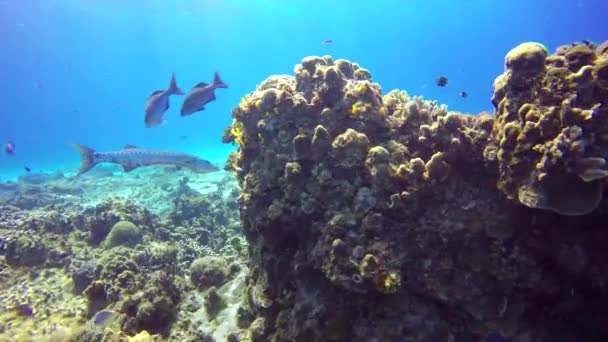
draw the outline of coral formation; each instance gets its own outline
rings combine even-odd
[[[551,210],[566,215],[585,215],[597,208],[602,197],[603,184],[608,174],[608,167],[605,159],[608,153],[608,58],[600,56],[602,51],[581,43],[560,47],[555,55],[549,56],[545,47],[537,43],[525,43],[511,50],[505,58],[505,72],[496,79],[492,101],[496,108],[496,144],[488,147],[495,150],[500,169],[499,188],[507,195],[530,207]]]
[[[236,334],[257,340],[356,341],[373,340],[402,341],[479,340],[502,337],[517,340],[608,336],[596,315],[603,315],[602,305],[591,304],[596,297],[606,304],[604,263],[608,255],[595,240],[608,238],[606,231],[579,229],[607,216],[600,201],[604,172],[605,82],[605,61],[597,48],[575,44],[550,57],[541,45],[527,42],[507,54],[505,74],[496,80],[493,101],[497,108],[495,116],[484,112],[474,116],[450,111],[445,106],[396,90],[383,95],[370,72],[351,62],[324,57],[308,57],[294,68],[294,76],[273,76],[264,81],[232,110],[233,124],[225,130],[224,141],[239,145],[225,166],[234,172],[241,188],[241,223],[249,244],[250,268],[246,301],[241,305],[239,322],[244,331]],[[594,217],[564,224],[559,215],[518,205],[516,199],[529,206],[570,214],[586,214],[599,205]],[[576,299],[565,299],[572,290]]]
[[[190,268],[190,276],[192,284],[201,289],[206,289],[213,286],[218,287],[223,285],[227,280],[229,273],[228,265],[223,258],[215,256],[206,256],[194,260]]]
[[[113,225],[110,231],[104,241],[104,245],[107,247],[124,246],[128,246],[132,247],[141,241],[141,234],[139,229],[136,225],[129,221],[119,221]]]
[[[33,174],[0,185],[0,300],[0,340],[127,341],[544,341],[608,341],[605,308],[608,303],[607,232],[600,223],[608,220],[608,208],[602,197],[606,178],[608,75],[608,42],[598,45],[587,42],[560,47],[552,55],[539,43],[524,43],[506,54],[504,73],[495,80],[492,100],[497,112],[472,115],[450,111],[446,106],[397,90],[385,93],[369,71],[352,62],[325,57],[307,57],[294,68],[294,76],[270,76],[236,106],[222,141],[237,144],[220,175],[193,175],[166,168],[136,170],[126,175],[115,169],[101,167],[84,178],[72,179],[60,174]]]
[[[6,241],[2,246],[2,251],[5,256],[6,263],[12,267],[16,267],[25,266],[30,267],[43,264],[46,260],[47,254],[47,248],[36,236],[21,235]]]
[[[0,199],[8,198],[0,208],[0,300],[6,305],[0,312],[0,341],[23,341],[56,340],[67,341],[196,340],[202,329],[217,337],[222,336],[216,329],[229,329],[233,324],[207,320],[200,322],[181,314],[190,302],[183,302],[184,297],[198,296],[200,291],[188,285],[189,268],[193,260],[205,255],[215,255],[219,258],[226,258],[226,278],[241,270],[240,261],[246,251],[244,241],[238,232],[238,190],[236,182],[227,174],[219,174],[212,178],[175,178],[176,170],[147,170],[142,178],[136,173],[117,179],[112,172],[99,172],[88,178],[73,179],[43,175],[21,179],[17,183],[0,183]],[[218,297],[208,296],[209,301],[202,301],[198,306],[205,312],[205,305],[214,310],[219,320],[235,317],[241,286],[239,282],[231,295],[228,289],[217,289]],[[122,189],[131,187],[140,189],[138,194],[120,198],[107,194],[107,188]],[[142,207],[142,198],[162,199],[167,205]],[[209,204],[207,210],[197,205],[196,198],[204,198]],[[106,322],[98,323],[99,313],[112,313]],[[158,183],[163,190],[161,198],[157,194]],[[190,214],[174,221],[183,211]],[[73,195],[83,192],[87,194],[81,199]],[[225,307],[220,304],[219,298],[225,298]],[[22,202],[11,200],[19,197]]]

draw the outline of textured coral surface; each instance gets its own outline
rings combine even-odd
[[[396,90],[383,95],[380,85],[372,81],[371,73],[356,64],[327,57],[307,57],[294,70],[294,76],[273,76],[264,81],[233,110],[233,124],[225,130],[224,141],[238,143],[239,151],[231,155],[225,167],[236,172],[241,189],[241,222],[249,243],[250,269],[247,300],[243,305],[241,326],[254,341],[475,341],[494,338],[510,338],[515,341],[599,341],[608,338],[605,322],[607,272],[606,231],[602,225],[608,213],[601,199],[605,170],[606,71],[606,57],[594,46],[573,44],[550,56],[542,45],[528,42],[510,51],[505,60],[505,73],[496,80],[493,99],[497,113],[472,115],[450,112],[446,107]]]
[[[134,171],[130,174],[114,177],[113,172],[93,173],[74,179],[61,175],[29,174],[15,182],[0,183],[0,270],[0,341],[63,341],[67,342],[122,341],[222,341],[236,327],[237,306],[241,292],[245,243],[239,231],[238,210],[238,187],[232,176],[224,172],[203,176],[158,168]],[[201,278],[216,286],[209,290],[200,288]],[[221,260],[209,266],[194,263],[194,260]],[[118,192],[125,197],[114,197]],[[206,187],[197,187],[202,182]]]
[[[497,156],[500,167],[499,187],[509,196],[518,198],[521,203],[536,208],[553,210],[564,215],[579,215],[589,213],[597,207],[602,197],[603,182],[608,175],[608,166],[605,159],[608,154],[608,65],[608,54],[599,47],[587,44],[576,44],[560,47],[554,55],[548,57],[545,47],[536,43],[525,43],[511,50],[505,58],[505,72],[495,80],[493,102],[496,107]]]

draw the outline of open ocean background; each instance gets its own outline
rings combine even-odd
[[[125,144],[192,153],[221,164],[232,147],[220,143],[224,128],[231,123],[230,113],[244,95],[269,76],[275,74],[293,74],[293,66],[309,55],[329,55],[350,60],[371,71],[374,81],[381,84],[385,93],[396,88],[447,104],[450,110],[474,113],[493,110],[490,100],[494,78],[502,72],[504,55],[512,48],[525,41],[539,41],[553,51],[558,45],[583,39],[601,41],[608,36],[608,1],[514,0],[509,1],[467,0],[304,1],[292,0],[186,0],[177,1],[134,0],[0,0],[0,142],[12,141],[16,144],[15,156],[0,155],[0,180],[12,179],[23,173],[26,165],[34,171],[75,170],[80,164],[80,156],[68,143],[76,142],[104,151],[120,149]],[[215,70],[231,88],[216,90],[217,101],[210,103],[205,111],[183,119],[178,115],[183,97],[171,96],[171,107],[164,117],[169,123],[155,128],[146,128],[143,121],[143,110],[147,98],[154,90],[167,88],[172,71],[176,73],[177,83],[186,92],[200,81],[211,83]],[[444,89],[434,85],[437,76],[446,76],[450,83]],[[458,96],[461,90],[470,94],[466,100]],[[333,44],[320,44],[330,38]]]

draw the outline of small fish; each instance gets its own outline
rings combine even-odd
[[[182,140],[188,140],[188,136],[184,135],[181,135],[180,138]]]
[[[507,341],[509,340],[500,334],[495,332],[493,333],[492,333],[486,337],[485,342],[509,342]]]
[[[13,155],[15,150],[15,145],[12,141],[8,141],[4,146],[4,150],[5,154],[9,155]]]
[[[31,170],[31,168],[27,166],[24,166],[24,170],[27,172],[30,172]]]
[[[108,324],[113,318],[115,313],[112,311],[106,310],[102,310],[96,314],[93,320],[93,324],[96,326],[104,326]]]
[[[329,45],[327,44],[332,44],[333,42],[333,40],[329,39],[324,41],[320,44]]]
[[[150,95],[147,101],[144,113],[144,121],[147,127],[150,128],[157,126],[163,123],[163,115],[169,107],[169,95],[183,95],[184,93],[177,85],[174,72],[171,78],[170,84],[167,90],[157,90]]]
[[[31,317],[34,315],[33,308],[28,304],[16,304],[13,309],[18,313],[18,315],[25,317]]]
[[[582,41],[584,45],[585,45],[593,49],[595,49],[597,46],[598,45],[593,42],[589,40],[585,39],[582,40]]]
[[[222,81],[217,71],[216,73],[215,71],[213,83],[210,85],[204,82],[198,83],[186,96],[181,109],[181,116],[189,116],[196,112],[204,110],[206,104],[215,100],[216,98],[214,92],[216,88],[228,88],[228,85]]]
[[[468,92],[462,91],[459,93],[459,96],[463,98],[467,98],[468,94],[466,93]]]
[[[72,144],[80,153],[82,160],[81,166],[76,176],[83,174],[98,164],[106,162],[118,164],[122,166],[124,171],[128,172],[141,166],[162,165],[176,166],[186,168],[198,173],[205,173],[217,171],[219,168],[208,161],[193,155],[179,152],[156,150],[151,150],[138,148],[132,145],[126,145],[123,150],[106,152],[98,152],[88,147],[78,144]]]
[[[440,87],[445,87],[448,83],[448,79],[446,78],[447,77],[441,76],[436,79],[436,85]]]

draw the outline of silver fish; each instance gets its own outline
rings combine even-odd
[[[210,85],[204,82],[199,83],[187,94],[185,99],[181,108],[181,116],[189,116],[196,112],[204,110],[206,104],[216,99],[214,92],[216,88],[228,88],[228,85],[221,80],[219,74],[215,71],[213,83]]]
[[[169,107],[169,95],[182,95],[185,93],[177,86],[174,73],[173,72],[170,84],[167,90],[157,90],[150,95],[146,103],[144,121],[147,127],[149,128],[157,126],[164,122],[163,117],[164,113]]]
[[[98,164],[106,162],[118,164],[122,166],[124,171],[128,172],[141,166],[164,165],[175,166],[179,168],[186,168],[198,173],[205,173],[217,171],[219,168],[208,161],[193,155],[179,152],[156,150],[143,149],[127,144],[123,150],[106,152],[98,152],[86,146],[74,143],[73,145],[80,153],[82,160],[81,166],[76,176],[83,174]]]
[[[93,320],[93,324],[96,326],[105,326],[112,321],[115,316],[115,312],[107,310],[102,310],[95,315]]]

